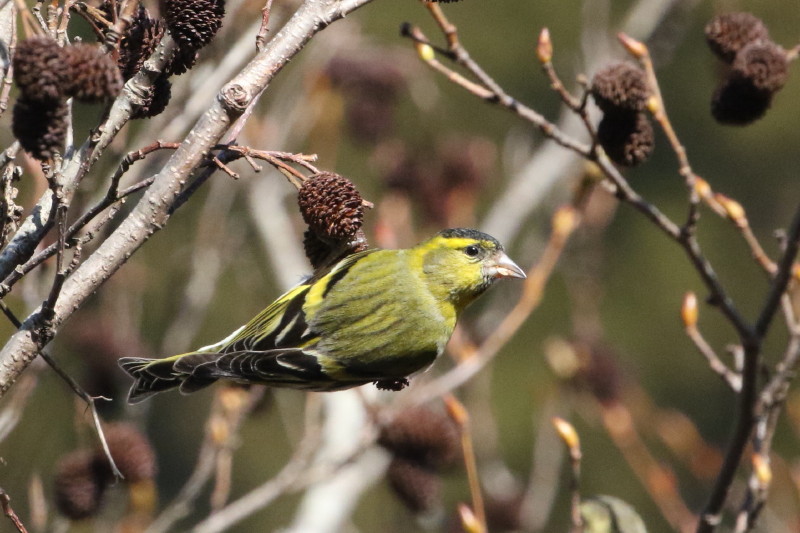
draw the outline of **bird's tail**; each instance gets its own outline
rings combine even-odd
[[[175,373],[173,369],[174,359],[154,359],[134,357],[124,357],[119,360],[119,366],[135,380],[129,392],[128,402],[132,404],[140,402],[155,394],[180,386],[184,377]]]

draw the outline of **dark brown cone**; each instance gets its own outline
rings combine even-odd
[[[755,89],[773,94],[783,88],[788,78],[788,61],[786,51],[781,47],[771,42],[754,42],[741,49],[734,60],[731,76],[735,78],[743,78],[749,80]]]
[[[165,29],[163,24],[160,20],[152,18],[147,10],[140,4],[136,15],[120,42],[120,52],[118,64],[124,80],[128,80],[141,70],[144,63],[153,52],[163,36]]]
[[[64,49],[67,61],[69,74],[69,81],[65,89],[65,94],[83,102],[96,103],[115,98],[122,88],[123,82],[117,62],[110,55],[104,54],[100,46],[85,44],[70,45]]]
[[[367,250],[369,248],[363,230],[359,229],[354,236],[346,240],[329,243],[320,238],[315,232],[307,229],[304,233],[304,237],[303,244],[306,256],[314,269],[316,270],[322,267],[331,265],[351,254]],[[335,247],[339,253],[334,255]]]
[[[56,152],[63,153],[66,136],[69,108],[64,101],[34,102],[28,100],[23,96],[16,101],[13,111],[12,130],[14,135],[20,142],[21,146],[35,158],[41,161],[52,159]]]
[[[179,46],[181,50],[189,50],[196,51],[210,43],[221,26],[225,12],[224,0],[163,0],[161,10],[168,29]]]
[[[109,450],[120,472],[128,483],[135,483],[141,481],[154,479],[157,471],[155,453],[148,439],[133,425],[126,423],[114,423],[107,426],[104,430]],[[97,460],[105,464],[106,468],[110,469],[102,449],[98,448],[95,452]]]
[[[199,54],[197,50],[192,48],[178,48],[169,62],[165,67],[165,72],[171,75],[180,75],[191,69],[197,61]]]
[[[721,83],[712,96],[711,109],[712,116],[719,122],[723,124],[744,126],[762,118],[771,105],[772,93],[758,90],[748,78],[731,77]]]
[[[363,199],[353,183],[343,176],[328,172],[323,172],[312,176],[304,182],[298,193],[298,204],[304,220],[311,230],[315,232],[321,239],[330,239],[336,241],[351,239],[361,227],[363,222]]]
[[[765,41],[769,40],[769,31],[762,21],[751,13],[743,12],[729,13],[716,16],[709,22],[705,28],[706,39],[711,50],[725,62],[732,63],[736,56],[737,52],[750,43],[761,40]]]
[[[598,126],[598,141],[612,161],[621,166],[632,167],[640,164],[649,158],[654,148],[654,130],[647,116],[643,113],[606,113]]]
[[[450,465],[460,455],[460,433],[454,422],[446,415],[424,407],[415,407],[404,410],[399,414],[387,425],[382,428],[378,441],[380,445],[391,451],[394,455],[430,468],[438,468]]]
[[[54,497],[56,506],[63,515],[73,520],[79,520],[93,516],[97,513],[102,503],[103,495],[110,479],[109,473],[102,464],[99,464],[94,453],[87,449],[72,452],[62,458],[56,467],[56,472],[54,478]]]
[[[17,47],[13,58],[14,80],[28,102],[54,102],[64,98],[64,88],[68,80],[69,74],[64,51],[54,40],[47,37],[32,37],[21,42]]]
[[[168,104],[171,97],[171,83],[166,75],[160,75],[155,81],[150,89],[150,97],[148,102],[133,111],[131,115],[131,119],[151,118],[163,112]]]
[[[400,458],[395,457],[391,462],[387,471],[387,478],[392,489],[395,494],[409,510],[415,513],[421,513],[433,509],[440,500],[441,486],[441,480],[435,473],[413,462]]]
[[[592,80],[591,89],[592,95],[596,103],[604,113],[613,113],[621,111],[635,112],[643,111],[646,107],[650,93],[644,71],[628,62],[620,62],[611,65],[597,72]]]
[[[332,251],[332,247],[318,237],[316,233],[310,230],[305,230],[304,235],[303,244],[306,257],[308,258],[313,268],[316,269],[323,265],[326,259]]]

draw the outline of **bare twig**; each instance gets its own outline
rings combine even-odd
[[[572,425],[565,420],[559,417],[553,417],[551,422],[559,436],[567,448],[569,453],[571,468],[570,484],[571,506],[571,533],[579,533],[583,532],[583,520],[580,509],[581,501],[581,496],[580,485],[582,453],[578,434]]]
[[[576,98],[569,93],[556,71],[552,63],[553,49],[548,28],[543,28],[539,35],[537,46],[537,55],[540,63],[545,73],[548,77],[550,81],[551,87],[559,96],[564,104],[571,110],[579,116],[585,128],[590,134],[594,143],[596,138],[596,133],[586,106],[589,91],[584,89],[582,98]]]
[[[598,404],[605,429],[621,453],[664,517],[676,531],[688,532],[695,520],[695,515],[687,508],[676,487],[674,474],[654,457],[634,425],[631,411],[619,401],[608,405]]]
[[[752,428],[752,411],[756,397],[756,382],[760,357],[761,342],[779,306],[790,277],[797,246],[787,246],[787,251],[774,279],[772,288],[757,323],[753,326],[741,315],[701,248],[694,231],[698,215],[697,206],[703,198],[719,213],[730,216],[730,211],[719,203],[719,198],[709,199],[699,190],[698,183],[708,184],[695,174],[666,113],[648,50],[642,43],[621,35],[622,42],[642,63],[647,72],[653,94],[648,105],[668,137],[679,162],[679,173],[684,177],[689,193],[689,214],[683,227],[678,226],[659,210],[636,193],[602,152],[580,146],[553,136],[560,134],[538,117],[519,113],[519,105],[494,84],[481,68],[474,63],[459,42],[456,29],[444,16],[439,6],[427,6],[445,36],[449,47],[445,55],[469,71],[478,81],[469,80],[438,63],[435,58],[436,50],[420,30],[410,25],[406,25],[404,33],[415,41],[419,55],[426,63],[455,83],[477,96],[511,110],[535,124],[549,137],[587,159],[596,162],[613,185],[615,195],[641,212],[659,228],[682,247],[710,293],[709,301],[718,307],[738,333],[744,356],[739,399],[740,416],[708,508],[716,511],[701,518],[700,532],[711,531],[713,525],[707,529],[702,525],[718,522],[717,514],[724,501]],[[746,225],[737,224],[759,263],[769,272],[775,269]],[[710,361],[719,361],[701,337],[693,335],[695,342]],[[540,61],[547,63],[552,52],[547,38],[543,44],[540,40]],[[728,371],[717,367],[718,372],[735,385]],[[576,103],[561,92],[562,98],[569,106]]]
[[[73,392],[85,402],[92,415],[93,423],[102,447],[111,467],[113,475],[121,480],[123,476],[117,467],[108,447],[96,407],[96,400],[101,400],[110,401],[110,399],[100,396],[95,397],[90,395],[78,384],[76,380],[65,371],[45,350],[40,350],[39,355],[73,391]],[[18,329],[22,325],[15,315],[1,299],[0,302],[0,309],[14,326]]]
[[[206,426],[205,434],[193,472],[176,497],[147,528],[146,533],[161,533],[173,530],[176,522],[190,513],[202,490],[213,476],[219,459],[226,449],[230,448],[236,440],[239,430],[249,414],[264,394],[264,387],[256,387],[249,391],[221,388],[217,391]],[[242,393],[247,394],[243,402],[241,397]]]
[[[469,414],[463,404],[457,400],[454,395],[448,394],[443,398],[449,415],[457,425],[461,434],[461,441],[464,460],[472,501],[471,510],[475,513],[475,518],[483,531],[487,531],[486,515],[472,437]]]
[[[56,244],[56,266],[54,278],[50,291],[46,300],[42,305],[43,327],[43,335],[47,336],[51,335],[50,328],[50,320],[52,320],[55,305],[66,277],[67,273],[64,267],[64,260],[63,256],[66,248],[66,219],[67,205],[57,203],[56,206],[56,225],[58,232]]]
[[[0,487],[0,504],[6,517],[8,517],[16,529],[18,533],[28,533],[22,521],[16,514],[10,504],[10,496]]]
[[[722,378],[735,393],[741,390],[741,376],[726,366],[718,356],[714,350],[707,342],[697,327],[697,320],[698,312],[696,295],[690,292],[686,294],[682,305],[681,314],[687,335],[695,345],[700,353],[706,358],[710,368]]]
[[[403,35],[411,39],[417,43],[417,50],[420,57],[426,64],[469,92],[486,101],[497,104],[513,112],[534,125],[544,134],[562,146],[569,149],[582,156],[588,157],[590,150],[590,146],[583,144],[561,131],[557,126],[529,107],[514,99],[501,90],[497,84],[475,63],[469,57],[459,44],[457,49],[463,53],[457,53],[457,62],[472,72],[481,72],[480,83],[473,82],[445,66],[436,59],[434,49],[430,42],[421,29],[410,24],[405,24],[403,30]],[[449,57],[456,57],[451,53]],[[430,6],[436,4],[426,4]]]
[[[265,507],[280,495],[290,491],[295,491],[310,484],[302,480],[302,476],[309,473],[308,469],[312,456],[318,445],[319,433],[319,428],[316,422],[321,404],[313,394],[308,397],[306,412],[306,433],[291,458],[276,476],[250,492],[216,512],[193,528],[194,533],[214,533],[226,530],[258,510]],[[355,453],[360,454],[365,448],[359,447]]]
[[[86,228],[87,224],[114,203],[123,201],[127,197],[151,185],[153,181],[152,177],[146,179],[112,195],[110,190],[106,197],[88,210],[75,221],[66,232],[66,248],[75,248],[85,244],[92,240],[100,229],[115,217],[120,207],[110,209],[106,216],[100,219],[80,238],[75,236],[79,231]],[[57,241],[45,248],[12,271],[0,285],[0,297],[3,297],[9,293],[16,282],[58,252],[59,246]]]
[[[698,206],[700,199],[695,186],[695,182],[698,176],[694,172],[690,164],[685,147],[681,142],[668,116],[648,47],[642,43],[620,32],[618,37],[623,46],[637,59],[644,68],[650,89],[652,94],[648,102],[648,107],[654,118],[662,128],[678,160],[679,166],[679,174],[684,178],[689,194],[689,210],[683,230],[687,232],[693,232],[699,218]]]
[[[261,24],[256,39],[256,47],[259,52],[263,50],[266,40],[273,1],[274,0],[267,0],[264,7],[262,9],[262,17]]]
[[[739,466],[755,422],[755,409],[758,398],[757,383],[761,358],[761,343],[768,330],[794,271],[794,264],[800,245],[800,208],[797,209],[788,234],[786,248],[771,287],[755,325],[752,329],[748,328],[747,335],[741,335],[744,352],[744,367],[742,371],[742,389],[739,399],[739,412],[733,438],[730,441],[720,473],[712,490],[709,500],[704,509],[697,528],[697,533],[711,533],[720,522],[722,509]]]

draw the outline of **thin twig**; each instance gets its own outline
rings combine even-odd
[[[755,332],[761,339],[765,336],[780,305],[781,300],[795,272],[794,267],[800,245],[800,205],[798,207],[787,235],[786,246],[771,288],[755,326]]]
[[[551,87],[559,96],[564,104],[575,113],[579,116],[587,132],[591,135],[592,139],[596,142],[596,132],[586,107],[589,91],[584,87],[582,98],[577,98],[570,94],[555,69],[552,62],[553,48],[548,28],[543,28],[540,33],[537,44],[537,55],[543,70],[550,81]]]
[[[747,336],[742,335],[742,343],[744,351],[744,361],[742,390],[739,400],[739,412],[734,435],[729,444],[721,470],[700,519],[696,533],[711,533],[721,521],[721,513],[751,434],[756,419],[754,411],[758,398],[757,383],[761,359],[761,343],[770,326],[794,271],[794,264],[800,245],[800,207],[798,207],[789,231],[785,250],[770,290],[755,325]]]
[[[117,193],[115,198],[106,197],[87,211],[72,224],[66,233],[67,239],[65,244],[67,248],[75,248],[90,242],[99,230],[114,218],[119,208],[113,208],[80,238],[76,237],[77,233],[84,228],[100,213],[117,202],[122,202],[128,196],[146,188],[154,182],[151,176]],[[57,241],[45,248],[12,271],[0,285],[0,299],[8,294],[16,282],[26,275],[45,261],[57,253],[58,249]]]
[[[734,392],[739,392],[741,389],[741,376],[729,368],[722,361],[711,346],[710,346],[701,333],[695,323],[686,323],[685,328],[686,334],[695,345],[700,353],[704,356],[711,370],[721,377]]]
[[[87,404],[87,408],[91,411],[93,421],[95,429],[102,447],[111,467],[113,475],[120,479],[124,478],[117,466],[110,452],[96,407],[96,400],[112,401],[110,399],[102,396],[93,396],[87,393],[74,378],[67,373],[48,352],[44,350],[40,350],[39,355],[72,390],[79,397]],[[16,316],[1,299],[0,301],[0,309],[3,313],[15,327],[19,329],[22,324]]]
[[[569,488],[571,497],[571,533],[583,533],[583,519],[580,508],[581,504],[581,493],[580,486],[582,453],[580,443],[580,439],[577,432],[572,424],[559,417],[552,417],[551,423],[559,436],[567,448],[569,453],[571,469],[570,484]]]
[[[10,520],[15,527],[18,533],[27,533],[27,530],[21,520],[16,514],[10,504],[10,496],[0,487],[0,504],[6,517]]]
[[[491,87],[499,87],[467,56],[459,57],[459,63],[464,65],[471,71],[478,71],[483,73],[481,84],[471,81],[437,61],[433,53],[435,49],[421,29],[407,23],[403,28],[403,36],[410,38],[418,44],[430,46],[430,53],[426,48],[417,46],[418,53],[423,61],[430,67],[446,76],[450,80],[485,101],[497,104],[516,114],[536,126],[542,133],[562,146],[584,157],[588,157],[590,146],[580,142],[563,132],[554,124],[531,108],[512,98],[502,91],[497,92]]]
[[[50,322],[53,318],[55,305],[66,277],[66,272],[64,268],[64,254],[66,247],[66,222],[67,206],[58,202],[54,206],[57,211],[56,216],[57,238],[56,243],[56,266],[54,278],[49,294],[42,306],[43,328],[45,336],[53,335],[50,331],[51,326]],[[55,198],[61,197],[57,192]]]
[[[256,37],[256,49],[260,52],[263,50],[266,40],[270,18],[273,0],[268,0],[262,10],[262,18],[260,27]]]
[[[695,516],[682,499],[676,487],[674,474],[654,457],[633,423],[633,417],[628,407],[619,402],[604,404],[597,402],[606,431],[643,486],[657,506],[663,516],[676,531],[687,532],[695,520]]]
[[[146,533],[160,533],[174,530],[175,523],[190,513],[201,492],[213,475],[220,455],[236,441],[241,426],[265,392],[263,387],[254,387],[249,392],[245,401],[240,401],[237,391],[221,388],[217,391],[206,426],[204,439],[201,445],[194,470],[175,498],[147,528]]]
[[[322,478],[311,476],[311,459],[319,444],[319,429],[318,420],[321,403],[313,394],[308,396],[305,420],[306,430],[302,440],[289,460],[276,476],[216,512],[193,528],[193,533],[214,533],[227,530],[254,512],[267,506],[279,496],[288,492],[297,492]],[[348,462],[362,453],[367,448],[360,445],[346,462],[337,463],[324,471],[324,475],[331,475]]]
[[[463,456],[472,502],[471,510],[474,512],[475,518],[480,525],[483,531],[487,531],[486,513],[473,443],[469,414],[463,404],[457,400],[453,394],[448,394],[443,398],[450,418],[454,420],[460,431]]]

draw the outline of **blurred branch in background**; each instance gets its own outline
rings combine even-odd
[[[627,80],[610,68],[595,75],[590,90],[605,115],[596,133],[578,101],[569,95],[550,66],[553,50],[547,30],[542,31],[538,46],[538,58],[545,67],[553,86],[569,109],[581,117],[594,141],[591,147],[580,146],[537,113],[520,104],[495,83],[470,56],[460,43],[456,27],[446,18],[438,5],[428,4],[429,10],[448,43],[447,49],[438,49],[441,53],[468,71],[475,81],[466,78],[438,62],[435,49],[419,28],[406,25],[403,33],[414,40],[420,58],[451,81],[483,100],[505,107],[532,123],[548,137],[587,160],[596,162],[615,190],[618,199],[632,205],[683,248],[710,293],[710,302],[718,307],[737,332],[744,359],[741,387],[738,391],[739,414],[735,428],[708,503],[699,520],[698,533],[712,531],[720,524],[722,510],[754,428],[762,343],[796,268],[799,208],[788,233],[783,257],[777,270],[765,257],[762,248],[748,229],[747,220],[739,204],[718,195],[715,200],[723,199],[721,211],[741,229],[756,258],[774,277],[757,320],[751,324],[740,313],[700,246],[695,234],[699,218],[698,205],[701,197],[697,190],[698,177],[692,170],[685,150],[668,118],[648,49],[644,44],[621,33],[620,40],[628,52],[641,63],[646,81],[639,93],[634,95],[636,73],[630,72]],[[619,165],[630,166],[640,163],[648,155],[635,155],[639,160],[630,160],[628,154],[622,155],[618,150],[642,150],[647,145],[635,146],[636,138],[610,137],[603,129],[610,130],[612,122],[627,113],[637,121],[647,120],[639,113],[645,108],[650,111],[665,133],[679,163],[678,172],[685,178],[689,193],[689,213],[686,224],[680,227],[636,192],[609,159],[605,152]],[[758,75],[767,78],[763,82],[753,74],[753,83],[774,83],[774,91],[780,90],[784,82],[768,82],[771,70],[761,70]],[[688,510],[683,510],[681,520],[671,520],[676,527],[685,528]],[[654,500],[662,502],[663,495],[653,492]],[[624,147],[613,144],[624,140],[632,144]],[[649,470],[641,465],[633,469],[638,472]],[[785,56],[774,61],[787,62],[792,58]],[[621,84],[615,89],[604,89],[614,83]],[[607,426],[613,438],[615,425]],[[709,359],[716,367],[716,357]],[[702,349],[709,358],[710,350]],[[652,144],[652,139],[647,137],[646,143]],[[675,514],[667,510],[667,517]]]

